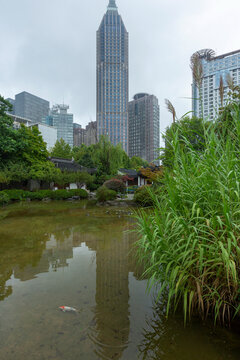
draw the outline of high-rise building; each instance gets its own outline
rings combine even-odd
[[[70,108],[69,107],[68,105],[61,104],[59,105],[54,105],[50,111],[50,115],[46,117],[48,123],[52,125],[53,127],[57,128],[58,140],[62,139],[72,147],[73,147],[73,114],[70,114],[66,111]]]
[[[74,145],[75,146],[79,147],[83,144],[85,144],[85,140],[86,130],[82,128],[82,126],[80,124],[74,123],[73,126]]]
[[[32,120],[34,122],[41,122],[43,118],[47,116],[49,112],[49,102],[41,98],[24,91],[24,92],[20,93],[15,96],[15,103],[14,105],[15,115]]]
[[[205,49],[194,53],[191,60],[195,57],[199,58],[202,70],[202,75],[199,84],[196,83],[193,78],[192,91],[192,97],[193,101],[192,106],[194,115],[206,119],[212,120],[219,113],[219,109],[222,105],[219,91],[221,78],[223,79],[224,93],[223,105],[225,105],[228,97],[229,88],[228,83],[228,78],[232,79],[234,85],[240,85],[240,50],[224,54],[219,56],[215,56],[215,52],[210,49]]]
[[[82,144],[86,144],[84,145],[89,146],[97,143],[97,122],[95,121],[90,121],[84,130],[81,125],[75,123],[73,124],[74,136],[74,146],[81,146]]]
[[[139,93],[134,96],[133,100],[129,102],[128,108],[129,120],[129,157],[137,156],[149,162],[155,162],[158,166],[159,162],[157,159],[159,157],[160,137],[160,116],[158,100],[156,96],[143,93]]]
[[[86,133],[85,142],[86,146],[88,146],[93,145],[97,143],[97,122],[95,121],[90,121],[86,127]]]
[[[129,90],[128,79],[128,33],[121,17],[118,12],[115,0],[110,0],[106,13],[103,18],[97,33],[97,127],[98,137],[106,134],[114,145],[122,143],[124,151],[128,151],[128,94]]]

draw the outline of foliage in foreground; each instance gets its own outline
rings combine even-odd
[[[218,123],[207,124],[204,130],[204,148],[200,153],[187,138],[182,138],[179,142],[177,131],[173,138],[174,159],[173,170],[166,171],[164,178],[164,191],[159,195],[152,194],[154,205],[154,211],[151,215],[141,212],[138,218],[138,231],[141,236],[139,243],[139,255],[146,265],[146,273],[150,276],[149,289],[156,285],[160,286],[159,298],[167,299],[167,314],[171,310],[176,310],[179,306],[183,306],[185,321],[195,313],[199,314],[204,318],[211,314],[215,320],[224,323],[230,323],[234,316],[239,315],[240,305],[240,195],[240,109],[239,104],[231,104],[226,110],[222,117],[222,125],[220,133]],[[231,122],[231,129],[229,132],[229,122]],[[225,122],[228,126],[224,127]]]

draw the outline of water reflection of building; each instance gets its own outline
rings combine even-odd
[[[96,259],[96,304],[95,313],[96,327],[94,333],[92,333],[92,339],[96,344],[96,352],[100,359],[120,359],[124,350],[127,346],[130,328],[129,313],[129,299],[128,276],[128,264],[129,242],[128,235],[121,232],[117,226],[118,232],[114,232],[112,226],[107,233],[105,231],[105,237],[95,243]],[[93,242],[86,242],[88,247],[93,248]]]

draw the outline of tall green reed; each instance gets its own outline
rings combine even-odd
[[[222,122],[221,132],[217,123],[206,126],[204,138],[205,142],[205,150],[201,152],[194,150],[190,142],[184,137],[184,145],[179,144],[177,131],[173,138],[173,145],[175,157],[173,170],[165,171],[164,186],[160,196],[152,193],[154,208],[151,214],[141,211],[137,217],[138,221],[137,231],[141,235],[138,244],[138,250],[139,258],[145,263],[146,273],[149,277],[149,289],[158,284],[160,289],[158,296],[166,299],[166,310],[168,315],[170,311],[175,311],[182,305],[185,323],[193,314],[199,314],[203,319],[212,314],[215,321],[219,321],[224,324],[229,323],[239,313],[240,307],[240,177],[240,116],[238,104],[231,104],[231,130]]]

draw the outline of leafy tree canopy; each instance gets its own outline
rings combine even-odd
[[[1,95],[0,97],[0,167],[2,168],[6,166],[6,164],[13,163],[25,163],[26,165],[30,165],[36,161],[41,162],[46,161],[48,156],[46,145],[41,137],[40,133],[36,127],[28,128],[23,125],[18,129],[15,129],[13,125],[13,121],[6,113],[6,111],[11,111],[12,105],[5,100]]]
[[[69,144],[68,144],[61,138],[62,139],[58,140],[57,141],[51,152],[51,156],[65,159],[71,159],[72,157],[72,150]]]

